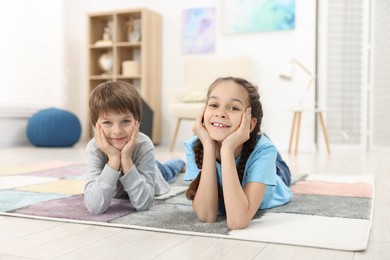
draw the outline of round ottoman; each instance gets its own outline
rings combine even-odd
[[[79,119],[71,112],[55,108],[51,108],[49,109],[41,110],[35,114],[29,119],[27,127],[27,136],[29,140],[33,145],[41,147],[69,147],[75,144],[79,139],[81,135],[81,125]]]

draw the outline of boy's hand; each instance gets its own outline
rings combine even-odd
[[[138,143],[139,127],[139,122],[135,121],[133,128],[132,135],[130,139],[126,145],[125,145],[121,151],[120,156],[121,154],[121,160],[120,164],[123,172],[125,174],[130,170],[133,165],[132,156],[136,147]]]
[[[239,146],[246,142],[250,137],[250,133],[251,113],[251,109],[250,107],[246,109],[245,113],[243,113],[241,123],[238,129],[232,133],[223,140],[222,145],[223,147],[227,147],[234,150],[235,149]]]
[[[132,155],[138,143],[139,127],[139,122],[135,120],[131,137],[127,143],[123,148],[121,152],[121,156],[124,157],[131,158]]]
[[[119,170],[120,162],[120,151],[110,144],[107,140],[104,132],[102,128],[99,123],[96,123],[94,131],[96,133],[94,134],[95,140],[99,148],[108,156],[109,160],[108,165],[112,168],[116,170]]]

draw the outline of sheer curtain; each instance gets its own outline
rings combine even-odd
[[[64,102],[64,34],[62,0],[14,0],[10,1],[0,1],[0,90],[0,117],[27,117],[39,109],[56,106],[62,106]]]
[[[387,1],[374,0],[376,1],[372,1],[373,6],[372,21],[372,33],[373,37],[372,54],[373,68],[372,79],[373,83],[371,105],[372,103],[372,144],[373,148],[384,148],[388,150],[390,147],[390,76],[390,48],[389,44],[390,40],[390,19],[389,15],[390,9],[390,3]]]

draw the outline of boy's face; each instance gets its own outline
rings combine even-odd
[[[100,114],[97,122],[103,130],[108,143],[109,143],[117,149],[121,151],[130,139],[132,135],[134,129],[135,121],[133,114],[130,112],[122,113],[110,112],[108,113]]]

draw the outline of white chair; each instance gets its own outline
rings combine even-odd
[[[214,58],[192,57],[187,60],[185,67],[184,84],[182,88],[173,88],[169,90],[169,110],[171,115],[177,118],[176,126],[170,147],[170,151],[173,151],[180,126],[181,120],[195,120],[200,111],[201,108],[205,101],[208,88],[217,78],[231,76],[244,78],[250,81],[251,75],[251,58],[248,56],[238,56],[240,57],[222,58]]]

